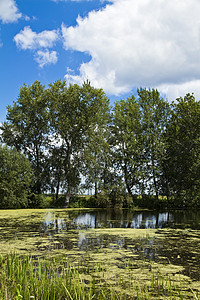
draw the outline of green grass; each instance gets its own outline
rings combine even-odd
[[[106,266],[96,263],[89,265],[71,265],[68,260],[63,257],[59,257],[48,261],[38,259],[28,256],[19,256],[15,254],[0,255],[0,299],[6,300],[19,299],[35,299],[40,300],[69,299],[71,300],[110,299],[114,300],[119,299],[169,299],[199,299],[198,293],[190,289],[186,289],[181,286],[181,278],[179,284],[169,276],[162,276],[150,271],[150,281],[144,282],[133,280],[130,275],[128,282],[121,277],[115,279],[115,284],[107,282],[104,277],[104,273]],[[131,263],[126,262],[124,266],[126,273],[131,267]]]

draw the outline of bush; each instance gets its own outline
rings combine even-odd
[[[33,176],[32,175],[32,170],[31,165],[28,159],[22,154],[18,152],[14,149],[3,146],[0,145],[0,208],[24,208],[28,206],[28,197]]]
[[[35,194],[33,193],[29,198],[29,202],[28,207],[33,208],[48,208],[52,206],[53,201],[53,197],[51,195],[39,194]]]
[[[117,208],[129,208],[134,206],[133,200],[131,196],[126,193],[123,188],[116,186],[115,186],[111,188],[113,189],[107,190],[102,190],[97,196],[97,198],[93,197],[93,199],[95,202],[97,207],[106,208],[104,207]]]

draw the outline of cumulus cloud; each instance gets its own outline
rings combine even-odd
[[[65,50],[69,49],[77,51],[85,52],[91,55],[91,60],[86,63],[81,63],[79,75],[66,74],[66,79],[73,82],[80,82],[87,78],[96,86],[103,87],[106,92],[112,94],[119,94],[125,92],[129,92],[133,87],[137,86],[160,87],[164,90],[169,91],[172,87],[177,89],[184,90],[184,87],[193,88],[199,83],[200,77],[200,20],[199,16],[200,8],[200,0],[167,0],[113,0],[111,4],[100,10],[91,12],[84,18],[78,17],[76,27],[66,27],[63,23],[62,30]]]
[[[183,83],[177,84],[162,84],[156,88],[163,94],[168,96],[167,97],[170,102],[175,100],[180,97],[184,97],[187,93],[191,93],[190,94],[194,93],[196,99],[200,100],[200,78],[199,80],[195,80],[189,81]]]
[[[0,0],[0,19],[2,22],[3,23],[11,23],[17,21],[20,17],[21,19],[22,15],[19,11],[17,7],[16,2],[13,0]]]
[[[14,41],[15,41],[17,46],[20,48],[24,50],[29,49],[48,48],[54,47],[53,46],[58,39],[59,37],[58,31],[57,30],[47,31],[43,31],[39,33],[34,32],[30,27],[31,26],[27,26],[22,30],[14,37]]]
[[[58,59],[56,51],[50,51],[47,49],[45,50],[38,50],[36,54],[35,55],[35,59],[37,63],[38,63],[41,68],[42,68],[46,65],[52,64],[56,64],[56,63]]]
[[[17,34],[14,38],[14,40],[16,44],[19,49],[27,50],[32,50],[34,54],[34,58],[41,68],[42,68],[46,65],[52,64],[56,64],[57,60],[58,60],[57,53],[56,51],[49,51],[49,48],[52,48],[55,44],[56,42],[59,38],[59,30],[46,31],[46,30],[39,33],[34,32],[30,27],[31,26],[27,26]]]

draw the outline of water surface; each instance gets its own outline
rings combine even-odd
[[[23,253],[29,253],[42,256],[47,255],[51,256],[59,254],[69,256],[75,261],[82,259],[86,261],[86,257],[91,260],[92,257],[99,261],[109,260],[109,262],[113,261],[113,266],[120,265],[122,261],[126,259],[130,260],[137,266],[142,262],[166,265],[175,266],[179,269],[175,272],[180,272],[185,275],[196,281],[200,281],[200,235],[199,231],[200,227],[200,211],[194,211],[159,212],[145,211],[113,210],[73,210],[61,209],[59,210],[49,209],[47,210],[6,210],[0,211],[0,252],[4,253],[12,251]]]

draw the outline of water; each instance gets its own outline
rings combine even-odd
[[[112,258],[117,255],[116,265],[123,259],[129,259],[132,261],[142,261],[173,265],[183,267],[182,274],[189,276],[194,280],[200,280],[200,255],[199,251],[200,247],[200,211],[174,211],[167,212],[145,211],[113,210],[51,210],[20,210],[0,211],[0,252],[4,253],[12,251],[37,255],[53,255],[60,254],[70,256],[76,259],[86,255],[102,253],[102,260],[112,254]]]
[[[111,228],[131,228],[135,229],[176,228],[180,228],[184,229],[189,228],[196,229],[200,229],[200,211],[183,211],[167,212],[145,211],[141,211],[115,210],[97,210],[93,211],[78,211],[66,212],[70,220],[70,223],[66,223],[66,219],[59,217],[59,214],[52,211],[47,212],[42,225],[46,228],[53,228],[59,230],[74,229],[78,229]]]

